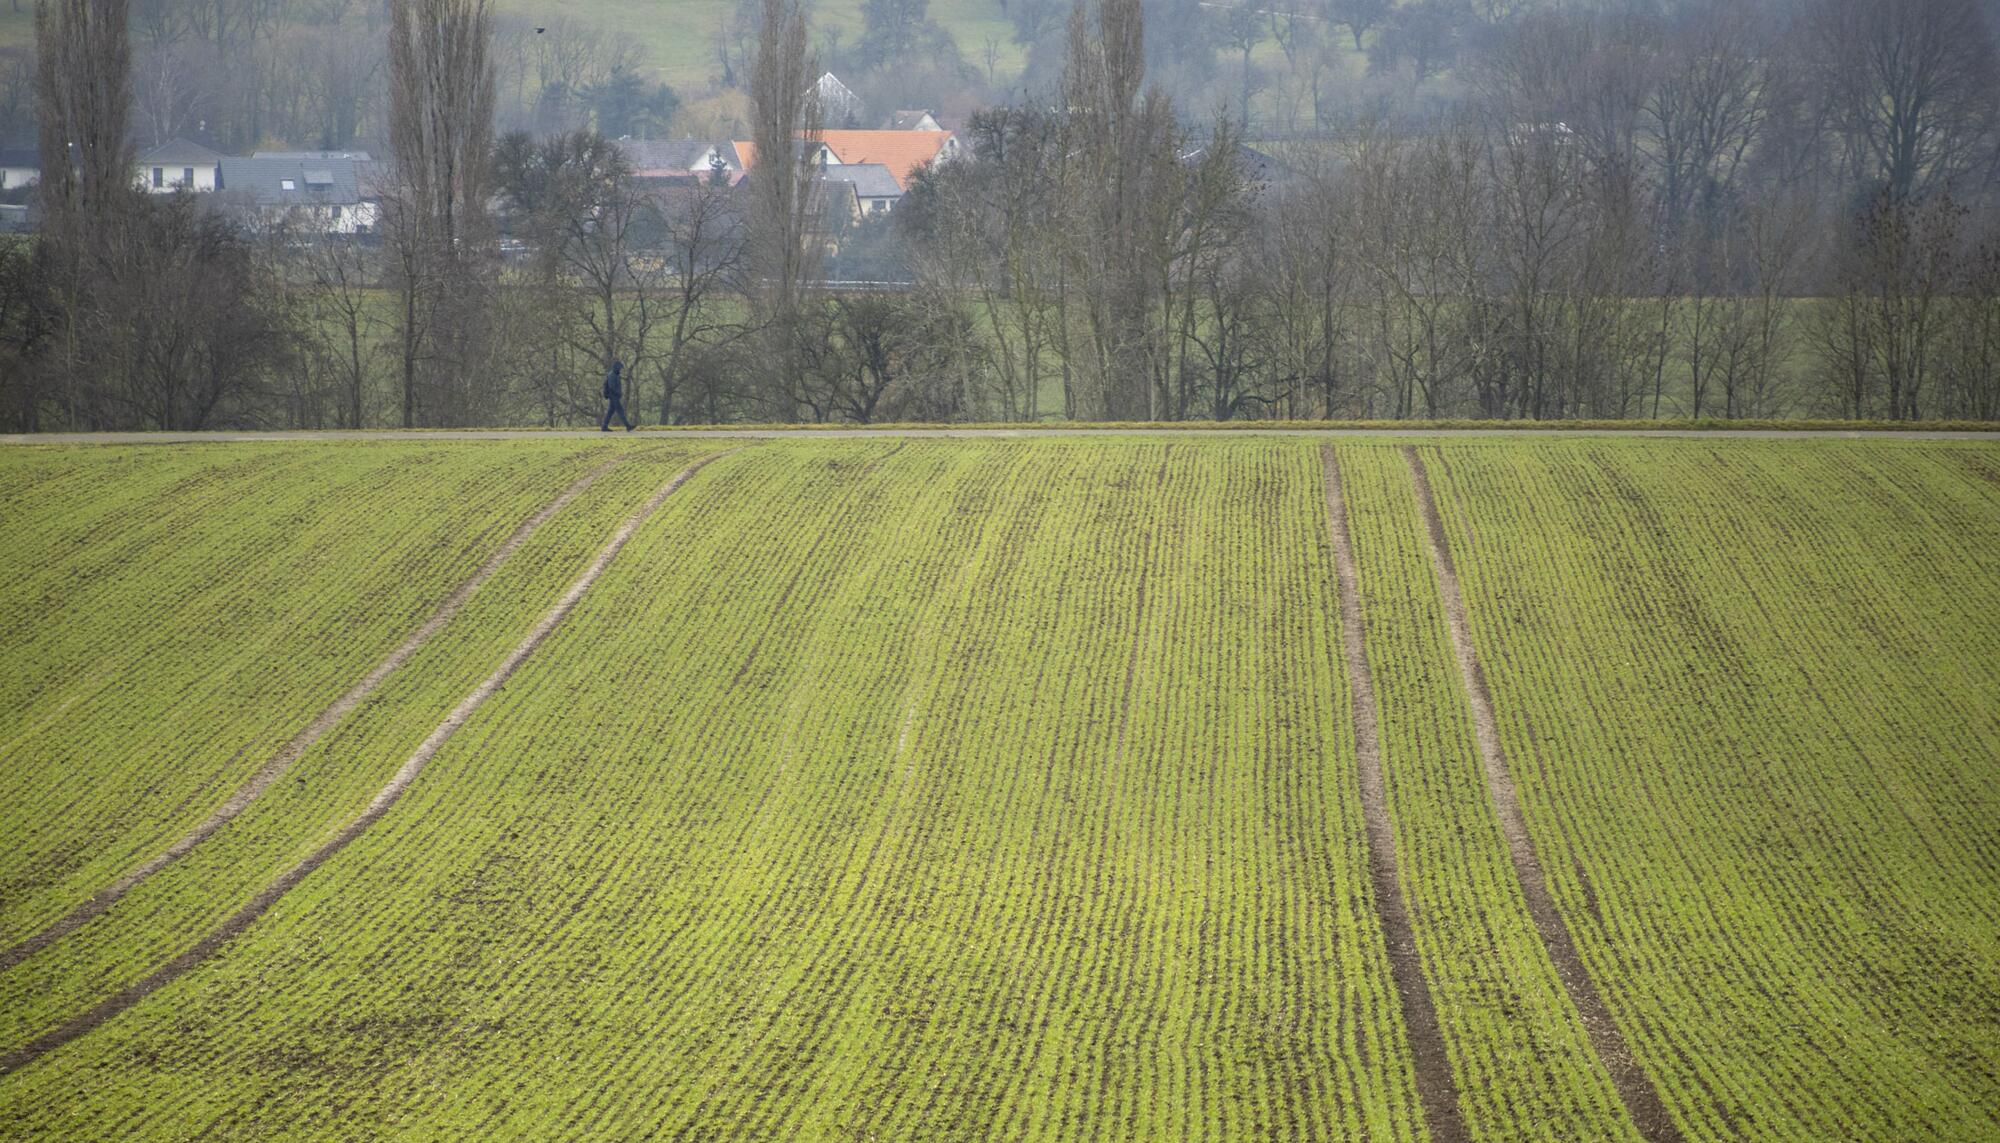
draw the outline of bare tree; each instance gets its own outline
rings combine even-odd
[[[1375,131],[1360,141],[1355,156],[1361,225],[1358,246],[1369,313],[1369,356],[1376,386],[1388,399],[1387,415],[1398,418],[1439,416],[1459,399],[1462,386],[1475,375],[1473,353],[1484,348],[1482,340],[1466,336],[1467,325],[1484,307],[1469,307],[1468,300],[1482,297],[1484,285],[1478,259],[1486,248],[1480,240],[1490,210],[1481,176],[1482,154],[1476,133],[1461,122],[1411,141]],[[1479,395],[1485,416],[1504,416],[1517,398],[1512,389],[1494,385]]]
[[[72,223],[91,225],[121,212],[131,184],[133,147],[128,116],[132,98],[126,0],[43,0],[36,10],[42,209],[58,231]]]
[[[86,273],[92,262],[100,260],[127,228],[126,218],[137,206],[132,182],[133,152],[129,122],[131,92],[126,0],[45,0],[36,7],[39,139],[41,177],[42,239],[37,248],[43,274],[63,319],[55,346],[57,374],[64,382],[59,399],[71,424],[90,414],[79,381],[85,369],[86,343],[80,328],[94,278]]]
[[[1944,194],[1916,204],[1900,202],[1887,192],[1878,198],[1864,225],[1862,247],[1882,374],[1887,390],[1887,414],[1892,419],[1919,419],[1921,400],[1931,376],[1938,347],[1935,342],[1949,290],[1964,207]]]
[[[496,76],[490,59],[491,19],[484,0],[393,0],[389,35],[391,92],[390,136],[396,159],[396,186],[385,205],[387,227],[395,253],[392,278],[399,292],[398,338],[401,344],[403,425],[417,423],[419,389],[429,390],[428,420],[440,423],[469,416],[467,384],[484,363],[480,290]]]
[[[1717,0],[1705,0],[1680,12],[1659,67],[1660,76],[1645,104],[1643,120],[1649,144],[1646,150],[1657,165],[1662,209],[1670,234],[1678,232],[1691,210],[1712,209],[1735,189],[1749,154],[1758,141],[1768,109],[1763,96],[1772,86],[1771,61],[1778,51],[1754,12]]]
[[[1265,14],[1255,6],[1256,0],[1239,0],[1224,10],[1222,25],[1224,42],[1240,52],[1239,127],[1246,132],[1249,128],[1249,112],[1253,91],[1254,70],[1251,57],[1254,50],[1270,33]]]
[[[497,180],[526,230],[549,299],[575,319],[560,324],[563,338],[577,340],[578,357],[591,363],[583,380],[586,395],[604,367],[614,360],[627,361],[633,381],[629,393],[635,403],[642,398],[636,383],[646,361],[660,274],[657,260],[634,258],[640,234],[650,220],[650,205],[634,183],[632,168],[617,146],[596,132],[586,130],[555,135],[535,144],[523,132],[504,137],[496,153]]]
[[[93,349],[91,365],[115,425],[161,429],[283,424],[267,400],[268,377],[282,372],[294,345],[282,308],[283,292],[249,242],[222,217],[203,208],[190,194],[149,198],[121,215],[94,265],[98,277],[86,306],[75,318]]]
[[[310,214],[300,216],[278,234],[293,290],[299,296],[306,363],[337,397],[337,426],[351,429],[366,428],[368,398],[374,375],[374,360],[383,329],[376,298],[375,262],[366,246],[354,236],[337,233],[329,216]]]
[[[760,326],[765,330],[773,387],[766,397],[767,410],[779,419],[791,420],[808,380],[807,321],[824,246],[818,235],[817,142],[820,126],[814,58],[807,46],[805,18],[797,0],[763,0],[758,52],[752,75],[754,170],[750,175],[749,266],[754,282],[752,294]]]
[[[1392,0],[1328,0],[1327,11],[1331,21],[1344,25],[1351,35],[1356,53],[1364,49],[1363,38],[1367,32],[1387,19],[1393,7]]]
[[[1061,192],[1074,215],[1069,271],[1058,298],[1066,370],[1078,362],[1079,334],[1087,348],[1088,403],[1079,410],[1088,418],[1155,419],[1159,415],[1158,366],[1147,330],[1153,280],[1142,245],[1146,218],[1159,212],[1149,196],[1161,190],[1145,184],[1149,158],[1159,155],[1161,136],[1172,129],[1171,106],[1160,95],[1139,100],[1145,64],[1143,21],[1138,0],[1098,0],[1094,9],[1077,0],[1069,25],[1069,52],[1062,83],[1064,110],[1061,146],[1065,159]],[[1073,329],[1072,304],[1081,303],[1082,330]]]
[[[1934,407],[1938,416],[1989,421],[2000,417],[2000,235],[1990,231],[1962,261],[1950,297],[1945,300],[1944,328],[1937,347],[1938,394]]]
[[[1261,332],[1272,375],[1296,399],[1289,415],[1334,418],[1350,407],[1353,396],[1347,363],[1352,339],[1354,259],[1349,254],[1347,237],[1356,227],[1351,181],[1328,153],[1310,153],[1305,171],[1287,187],[1267,194],[1253,240],[1256,276],[1265,292],[1267,320]]]
[[[917,280],[936,293],[970,299],[982,315],[992,351],[984,376],[991,381],[990,397],[1002,420],[1037,420],[1040,415],[1039,389],[1055,357],[1056,286],[1064,239],[1058,222],[1063,206],[1057,190],[1062,158],[1057,149],[1060,117],[1032,106],[975,113],[964,134],[972,152],[969,158],[920,173],[896,216],[909,240]]]
[[[727,292],[740,284],[745,239],[742,215],[719,170],[712,175],[664,189],[653,196],[650,204],[662,223],[662,250],[668,277],[659,318],[664,343],[656,356],[660,390],[660,423],[676,423],[676,399],[681,396],[696,359],[715,346],[740,338],[741,323],[732,319]]]
[[[1817,61],[1833,124],[1845,143],[1851,175],[1867,187],[1884,189],[1893,201],[1904,201],[1945,185],[1980,162],[1991,148],[2000,110],[1993,97],[1996,75],[1995,43],[1978,0],[1822,0],[1810,14]]]

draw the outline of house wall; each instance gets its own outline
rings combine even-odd
[[[208,192],[216,190],[218,165],[213,163],[205,164],[180,164],[149,163],[139,165],[138,181],[141,188],[151,193],[166,194],[180,188],[187,168],[192,165],[193,181],[188,189],[198,192]],[[154,168],[160,168],[162,176],[162,185],[155,187],[153,177]]]
[[[0,167],[0,189],[12,189],[39,181],[39,169],[30,167]]]
[[[371,201],[357,204],[342,204],[338,206],[317,204],[306,204],[266,207],[263,211],[264,216],[272,222],[294,221],[303,224],[310,224],[315,228],[324,227],[327,233],[351,235],[374,230],[379,220],[379,205]]]

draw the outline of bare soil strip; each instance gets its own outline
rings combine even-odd
[[[0,952],[0,972],[10,968],[103,914],[141,882],[182,857],[244,811],[318,741],[449,623],[470,598],[540,527],[626,457],[615,456],[583,474],[552,501],[520,524],[490,557],[440,605],[436,611],[384,660],[318,715],[213,813],[159,854],[136,867],[39,932]]]
[[[1419,959],[1400,882],[1392,819],[1389,813],[1379,740],[1377,703],[1365,649],[1357,564],[1351,545],[1342,483],[1334,448],[1329,443],[1322,448],[1324,494],[1337,567],[1342,637],[1352,694],[1360,786],[1368,847],[1368,862],[1374,898],[1384,934],[1393,980],[1410,1040],[1417,1091],[1431,1139],[1439,1143],[1457,1143],[1469,1139],[1435,1009]]]
[[[159,969],[22,1047],[0,1055],[0,1074],[11,1072],[74,1039],[83,1036],[198,965],[247,928],[283,896],[385,814],[438,751],[487,699],[498,690],[566,617],[638,529],[670,495],[707,464],[738,450],[728,449],[697,460],[661,487],[619,528],[586,569],[497,668],[450,712],[375,796],[363,812],[301,862],[282,874],[209,934]]]
[[[1582,962],[1570,932],[1549,891],[1547,877],[1537,857],[1499,737],[1490,692],[1474,648],[1447,537],[1440,518],[1424,462],[1413,444],[1402,447],[1410,468],[1425,526],[1452,642],[1475,727],[1475,735],[1490,796],[1503,831],[1529,912],[1565,989],[1578,1012],[1593,1047],[1643,1137],[1658,1143],[1679,1143],[1682,1137],[1650,1078],[1635,1059]]]

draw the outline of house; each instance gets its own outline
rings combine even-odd
[[[839,197],[846,198],[846,192],[836,189],[840,184],[852,189],[851,213],[854,220],[891,211],[903,195],[903,189],[889,169],[881,164],[859,163],[826,166],[821,169],[822,182]]]
[[[815,164],[823,167],[841,165],[842,161],[824,142],[805,143],[801,142],[800,147],[805,149],[798,154],[802,158],[809,154]],[[736,163],[735,169],[747,173],[755,164],[757,156],[755,142],[746,140],[738,140],[731,143]]]
[[[859,121],[864,112],[864,106],[858,96],[830,72],[825,72],[815,84],[810,94],[816,95],[823,124],[846,126]]]
[[[956,157],[961,147],[953,133],[946,131],[825,130],[810,143],[818,163],[825,167],[862,164],[885,166],[896,183],[899,191],[906,190],[911,176],[926,166]],[[733,144],[741,169],[748,171],[754,166],[756,159],[754,143],[738,141]]]
[[[635,176],[648,179],[659,179],[690,175],[707,176],[719,168],[726,172],[741,172],[733,145],[697,140],[656,141],[636,140],[626,137],[615,140],[615,145],[631,165]]]
[[[0,149],[0,190],[10,190],[40,182],[39,152],[32,149]]]
[[[364,150],[300,151],[259,150],[253,152],[250,157],[254,159],[269,159],[299,162],[330,160],[348,160],[365,163],[373,161],[370,153]]]
[[[1270,153],[1239,142],[1233,145],[1233,152],[1238,166],[1253,185],[1265,187],[1285,181],[1293,173],[1286,164]],[[1182,166],[1195,167],[1207,160],[1210,154],[1209,146],[1205,142],[1179,154]]]
[[[910,131],[938,131],[942,129],[932,112],[925,110],[896,110],[884,126],[887,130]]]
[[[325,229],[328,233],[351,235],[372,232],[379,218],[379,199],[375,187],[381,164],[348,158],[224,158],[221,162],[221,183],[228,193],[265,224],[288,223]]]
[[[182,189],[203,192],[221,189],[223,185],[220,166],[223,156],[208,148],[181,138],[176,138],[152,148],[140,155],[136,161],[138,185],[149,193],[163,194]]]
[[[907,189],[910,178],[919,170],[934,163],[948,161],[958,156],[960,145],[952,132],[911,130],[828,130],[821,133],[820,140],[844,164],[879,164],[888,167],[900,188]]]

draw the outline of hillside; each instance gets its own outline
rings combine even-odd
[[[534,0],[496,0],[493,10],[501,16],[542,23],[561,15],[613,40],[641,47],[649,75],[686,94],[707,92],[718,74],[715,41],[737,8],[737,0],[578,0],[555,9]],[[1012,28],[998,0],[930,0],[928,14],[951,33],[964,57],[983,66],[983,48],[989,36],[998,40],[997,74],[1003,80],[1020,72],[1024,51],[1012,41]],[[861,0],[820,0],[811,7],[813,26],[823,43],[829,34],[850,45],[863,29]],[[0,48],[34,42],[32,4],[0,7]]]
[[[0,447],[0,1069],[0,1135],[45,1138],[601,1137],[949,1139],[1976,1139],[2000,1130],[2000,446],[1984,441],[1571,437],[1381,438],[1170,434],[1058,439],[554,439]]]

